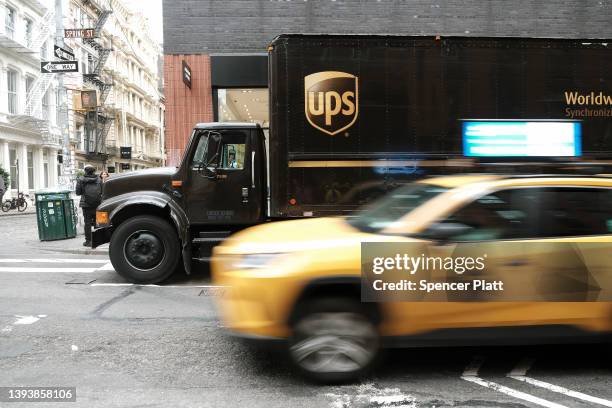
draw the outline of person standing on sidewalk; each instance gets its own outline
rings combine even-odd
[[[5,187],[4,179],[0,173],[0,206],[2,205],[3,199],[4,194],[6,190],[6,185]]]
[[[95,213],[97,206],[101,203],[102,187],[102,182],[99,176],[95,175],[95,168],[89,164],[84,167],[85,175],[80,177],[77,181],[76,190],[76,194],[81,196],[80,202],[80,206],[82,209],[84,220],[84,229],[85,239],[84,246],[91,246],[91,231],[95,221]]]

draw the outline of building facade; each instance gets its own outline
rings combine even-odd
[[[151,39],[148,23],[141,13],[134,12],[123,1],[113,0],[102,4],[90,1],[70,0],[68,18],[64,26],[72,28],[84,28],[93,27],[103,19],[100,29],[99,48],[90,42],[74,41],[74,48],[83,68],[80,77],[75,81],[71,96],[75,108],[70,120],[71,132],[74,136],[75,167],[78,172],[87,163],[94,164],[99,170],[106,169],[111,173],[122,172],[163,165],[164,153],[164,102],[158,86],[161,74],[158,70],[158,61],[162,47]],[[96,126],[91,125],[91,111],[81,105],[81,92],[95,89],[98,93],[98,112]],[[131,148],[131,158],[121,155],[121,148]],[[104,123],[100,127],[100,117]]]
[[[612,38],[612,3],[608,0],[588,0],[577,2],[567,2],[559,0],[510,2],[501,0],[486,1],[470,0],[466,1],[382,0],[370,1],[336,0],[282,1],[259,0],[163,0],[165,87],[167,120],[166,137],[168,161],[171,165],[178,164],[194,123],[217,120],[233,120],[258,122],[266,126],[268,120],[267,99],[267,46],[274,37],[283,33],[383,34],[440,36],[525,37],[591,39]],[[191,87],[182,80],[184,62],[191,72]]]
[[[51,52],[50,46],[55,27],[53,3],[49,1],[27,0],[1,0],[0,5],[0,166],[10,174],[11,178],[7,198],[14,194],[19,190],[25,192],[56,185],[62,169],[58,162],[58,149],[61,149],[61,138],[59,110],[59,88],[57,75],[40,76],[40,61]]]
[[[148,23],[142,15],[131,10],[121,0],[0,0],[0,166],[12,176],[6,199],[19,190],[29,193],[39,189],[70,183],[87,162],[114,173],[164,165],[164,100],[159,88],[161,77],[158,66],[162,47],[150,38]],[[78,73],[41,73],[41,62],[58,60],[54,48],[56,44],[71,52],[78,63]],[[96,40],[56,37],[58,27],[69,28],[99,28]],[[97,91],[97,106],[93,110],[82,106],[82,91]],[[121,147],[131,148],[131,158],[120,156]],[[65,133],[69,142],[68,151],[64,151]]]

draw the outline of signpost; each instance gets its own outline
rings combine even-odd
[[[68,50],[68,49],[60,47],[61,46],[54,45],[54,56],[59,59],[65,61],[73,61],[75,60],[75,56],[73,52]]]
[[[83,29],[64,29],[64,37],[67,38],[94,38],[96,37],[96,33],[94,28],[87,28]]]
[[[72,72],[78,72],[78,61],[41,61],[40,65],[41,73],[51,73]]]

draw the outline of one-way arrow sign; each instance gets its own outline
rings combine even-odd
[[[54,56],[58,58],[65,61],[72,61],[75,59],[75,55],[67,49],[54,45]]]
[[[44,73],[72,72],[78,72],[78,61],[41,61],[41,72]]]

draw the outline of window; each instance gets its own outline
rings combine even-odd
[[[5,24],[5,30],[6,34],[9,38],[14,39],[15,25],[15,17],[16,13],[15,10],[10,7],[6,7]]]
[[[29,94],[31,91],[33,87],[35,80],[35,78],[31,76],[26,76],[26,94]]]
[[[222,147],[221,163],[220,168],[229,169],[244,169],[245,147],[245,143],[229,143],[227,144],[223,144]]]
[[[539,218],[540,230],[540,236],[547,237],[581,236],[612,234],[612,189],[586,188],[550,188],[541,190],[542,211]]]
[[[43,119],[48,120],[50,119],[50,99],[49,90],[47,90],[43,96],[42,101],[42,109]]]
[[[33,152],[31,151],[27,151],[27,161],[28,181],[28,185],[30,189],[34,189],[34,171]]]
[[[17,86],[17,72],[9,69],[7,72],[7,78],[8,100],[8,110],[10,114],[17,114],[18,109]]]
[[[192,169],[197,171],[202,165],[206,164],[207,158],[208,138],[208,134],[204,133],[206,134],[201,135],[198,140],[198,144],[192,161],[193,164]]]
[[[16,149],[13,148],[9,149],[10,172],[10,185],[11,189],[17,189],[18,178],[17,175],[17,161],[16,163],[17,158]]]
[[[499,191],[479,198],[473,202],[461,208],[449,217],[432,225],[422,235],[426,238],[440,238],[442,234],[445,239],[450,239],[456,241],[475,241],[508,239],[531,238],[538,236],[536,220],[540,202],[539,189],[514,189]]]
[[[32,44],[33,28],[33,24],[32,20],[28,19],[25,19],[25,35],[26,45],[30,48]]]
[[[374,202],[357,216],[348,220],[349,224],[362,231],[369,232],[378,232],[390,226],[395,222],[426,202],[447,191],[446,188],[428,184],[423,184],[415,183],[399,188],[388,195]]]
[[[43,172],[44,176],[43,183],[43,187],[45,188],[49,187],[49,167],[48,152],[47,150],[43,150]]]

